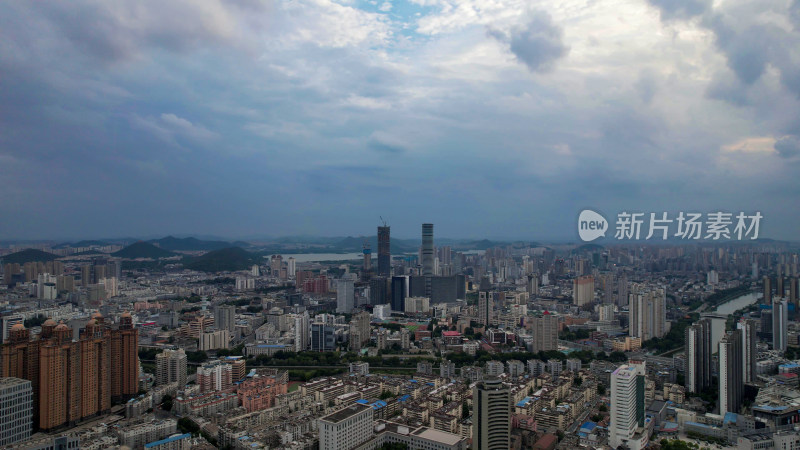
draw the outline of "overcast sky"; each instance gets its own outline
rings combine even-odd
[[[157,0],[58,2],[7,1],[0,4],[0,238],[71,238],[208,233],[225,237],[371,234],[383,215],[398,237],[418,236],[420,222],[435,222],[437,236],[546,239],[574,238],[577,213],[586,206],[612,213],[623,211],[762,211],[761,236],[796,240],[800,214],[800,0],[718,1],[682,0],[582,1],[478,0],[343,1],[315,0],[237,1]]]

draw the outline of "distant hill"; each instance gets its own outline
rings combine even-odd
[[[576,253],[591,252],[601,251],[605,249],[603,246],[595,244],[584,244],[572,250],[572,253]]]
[[[177,238],[172,236],[168,236],[160,239],[148,241],[150,243],[156,244],[162,249],[173,251],[205,251],[216,250],[231,247],[231,243],[223,241],[211,241],[201,240],[193,237],[181,238]]]
[[[261,260],[258,256],[239,247],[230,247],[222,249],[215,250],[194,258],[185,258],[184,267],[191,270],[210,272],[235,271],[248,269],[254,264],[258,264]]]
[[[173,256],[175,256],[175,253],[159,248],[152,244],[144,241],[140,241],[132,244],[115,253],[112,253],[113,256],[130,259],[143,258],[148,258],[155,259]]]
[[[45,262],[57,259],[59,256],[51,253],[33,249],[26,249],[21,251],[13,253],[0,257],[4,264],[13,264],[11,263],[23,264],[29,262]]]

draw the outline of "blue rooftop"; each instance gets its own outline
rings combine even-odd
[[[580,428],[580,430],[587,430],[587,432],[591,432],[593,430],[597,427],[597,423],[590,421],[586,421]]]
[[[726,413],[723,420],[724,424],[733,423],[735,424],[737,422],[738,416],[736,413],[730,412],[726,412]]]
[[[410,397],[411,396],[407,394],[400,397],[398,399],[399,402],[403,402],[407,401]]]
[[[144,448],[150,448],[169,443],[177,441],[182,439],[186,439],[191,437],[190,432],[185,434],[179,435],[174,436],[161,440],[146,444],[145,444]]]
[[[531,397],[527,396],[529,397],[526,397],[519,402],[518,402],[516,406],[520,407],[524,407],[527,403],[531,401]]]

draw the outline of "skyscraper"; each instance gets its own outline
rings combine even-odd
[[[391,265],[390,242],[390,227],[385,225],[378,227],[378,275],[387,277],[391,275]]]
[[[426,279],[426,296],[430,298],[431,292],[431,283],[430,279],[434,274],[434,252],[433,229],[433,224],[429,223],[422,223],[422,274]]]
[[[779,298],[774,301],[772,311],[772,320],[773,348],[778,351],[785,352],[787,348],[788,340],[788,304],[786,300],[787,299]]]
[[[405,312],[405,300],[408,296],[409,282],[409,278],[406,276],[393,276],[391,280],[391,310],[397,312]]]
[[[218,330],[226,330],[232,332],[236,330],[235,321],[235,306],[231,305],[219,305],[215,307],[215,325]]]
[[[558,317],[545,312],[542,316],[531,318],[531,329],[533,337],[533,352],[545,351],[558,349],[558,332],[559,322]]]
[[[2,376],[31,380],[34,393],[34,420],[40,429],[48,430],[110,410],[112,397],[123,397],[138,393],[138,332],[133,326],[130,314],[124,313],[121,317],[119,327],[115,329],[106,323],[100,314],[95,314],[87,323],[78,340],[73,340],[73,331],[65,324],[56,324],[51,318],[44,322],[39,338],[31,340],[29,331],[21,324],[15,325],[10,332],[9,342],[2,346]]]
[[[164,385],[172,383],[177,383],[180,390],[187,384],[187,355],[183,349],[172,350],[168,349],[163,352],[156,355],[156,385]]]
[[[635,363],[631,362],[617,368],[611,375],[611,422],[609,426],[609,444],[613,449],[625,445],[631,450],[639,450],[645,447],[648,441],[648,432],[644,430],[645,410],[645,366],[643,362]]]
[[[336,313],[350,313],[355,305],[354,281],[348,277],[344,277],[344,278],[337,280],[337,306]]]
[[[738,413],[742,402],[744,384],[743,381],[743,357],[741,331],[735,330],[727,333],[720,341],[719,346],[719,405],[720,409],[719,414],[724,415],[728,412]]]
[[[499,379],[491,378],[478,383],[473,390],[474,413],[473,417],[472,446],[473,450],[506,450],[510,448],[511,412],[511,398],[509,389],[503,385]]]
[[[737,328],[741,331],[742,340],[743,374],[743,382],[748,383],[756,381],[756,364],[757,360],[756,341],[756,321],[752,319],[743,319],[737,324]]]
[[[772,297],[771,280],[767,275],[762,278],[763,288],[763,303],[767,305],[772,305]]]
[[[711,363],[712,348],[711,325],[710,319],[705,318],[686,328],[685,334],[686,354],[685,386],[688,392],[698,393],[711,385],[712,368]]]
[[[631,287],[631,291],[629,295],[630,301],[629,307],[630,315],[629,335],[633,337],[638,337],[645,341],[655,337],[663,337],[666,333],[666,302],[664,289],[658,288],[654,288],[635,284]]]
[[[30,438],[32,430],[33,399],[32,385],[30,381],[18,378],[8,377],[10,378],[0,378],[0,446],[6,446]]]
[[[294,319],[294,352],[306,351],[310,344],[310,320],[308,311],[306,310],[301,314],[297,314]]]
[[[479,291],[478,308],[478,320],[482,325],[487,326],[489,325],[491,320],[493,309],[493,304],[492,293],[488,291],[481,290]]]
[[[590,275],[576,277],[573,282],[573,296],[574,304],[578,306],[582,306],[593,303],[594,297],[594,277]]]

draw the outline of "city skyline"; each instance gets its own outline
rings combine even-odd
[[[431,221],[441,236],[570,239],[576,214],[584,207],[605,211],[761,211],[763,237],[793,239],[800,211],[793,207],[800,182],[794,175],[800,161],[797,4],[778,1],[751,3],[630,1],[615,5],[577,1],[556,5],[550,3],[425,0],[389,2],[298,0],[270,2],[173,2],[167,10],[131,2],[3,3],[0,100],[7,107],[0,117],[1,209],[0,235],[14,238],[128,236],[179,233],[243,236],[269,234],[347,235],[360,228],[370,231],[380,213],[398,230]]]

